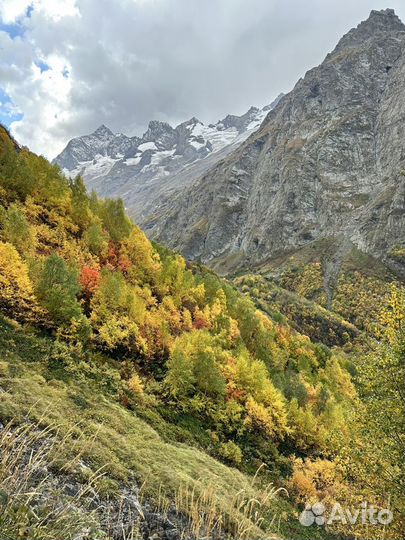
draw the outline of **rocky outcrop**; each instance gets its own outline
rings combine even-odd
[[[99,470],[95,473],[87,463],[78,456],[63,465],[56,456],[64,456],[64,441],[57,438],[52,430],[27,421],[19,427],[0,424],[0,438],[2,454],[2,465],[8,481],[3,481],[0,491],[0,502],[2,506],[2,519],[0,526],[2,532],[9,526],[10,514],[14,517],[13,521],[20,526],[25,535],[32,533],[37,538],[51,538],[47,533],[46,524],[50,522],[54,528],[50,531],[61,531],[61,538],[73,540],[90,540],[96,538],[108,538],[112,540],[126,540],[130,538],[142,540],[197,540],[189,518],[177,509],[174,502],[158,505],[147,498],[138,487],[135,477],[128,478],[126,482],[115,482],[105,476],[103,471]],[[225,535],[213,532],[216,540],[221,540]]]
[[[260,128],[238,148],[187,189],[178,194],[151,225],[149,235],[182,252],[187,258],[200,260],[225,273],[246,266],[253,268],[280,254],[293,251],[323,238],[337,238],[337,256],[345,251],[347,241],[381,259],[387,259],[392,248],[405,242],[405,178],[401,172],[405,167],[405,68],[404,51],[405,27],[392,10],[371,11],[370,17],[343,37],[321,65],[309,71],[267,116]]]

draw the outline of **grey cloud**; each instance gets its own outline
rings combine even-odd
[[[22,122],[15,126],[15,134],[36,149],[56,153],[71,137],[90,132],[103,122],[114,130],[132,134],[140,133],[150,119],[160,119],[175,123],[195,115],[204,121],[215,121],[228,113],[242,114],[251,105],[261,106],[270,102],[280,91],[287,92],[307,70],[320,62],[342,35],[369,15],[370,10],[391,7],[404,19],[405,11],[403,0],[390,0],[390,6],[379,0],[224,0],[77,0],[80,17],[65,17],[53,22],[43,13],[34,11],[27,23],[27,31],[21,42],[7,45],[9,63],[0,67],[1,80],[5,82],[14,102],[22,108],[25,116]],[[61,111],[53,119],[41,120],[42,100],[47,100],[46,89],[36,89],[36,82],[29,80],[21,87],[15,82],[18,78],[9,66],[13,57],[21,78],[26,72],[33,57],[47,57],[53,54],[63,57],[69,66],[72,85]],[[19,47],[30,48],[22,53]]]

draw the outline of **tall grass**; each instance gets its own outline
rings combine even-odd
[[[18,428],[9,423],[0,431],[0,539],[5,540],[20,540],[24,538],[31,540],[42,540],[69,539],[86,535],[95,538],[98,533],[94,512],[83,510],[84,503],[88,504],[92,497],[93,483],[99,475],[95,475],[80,487],[75,495],[67,496],[53,480],[52,469],[56,465],[65,440],[56,438],[54,430],[49,427],[41,428],[39,424],[26,423]],[[73,462],[66,464],[67,468],[73,466]]]
[[[166,496],[163,488],[158,491],[157,506],[162,513],[168,512],[171,500],[176,511],[184,515],[188,521],[188,525],[184,527],[183,536],[208,539],[223,538],[235,538],[239,540],[250,540],[264,538],[269,539],[273,537],[272,533],[277,516],[274,503],[276,498],[281,491],[287,491],[282,488],[276,488],[271,484],[260,486],[258,480],[260,468],[253,478],[246,481],[246,485],[228,498],[224,506],[224,497],[218,494],[218,485],[211,481],[207,482],[200,478],[193,482],[182,482],[175,491],[174,498]]]

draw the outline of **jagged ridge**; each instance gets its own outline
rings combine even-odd
[[[155,212],[158,201],[163,203],[171,193],[174,187],[183,187],[199,176],[196,171],[207,170],[259,127],[266,114],[280,100],[280,95],[273,103],[261,109],[252,106],[243,116],[229,115],[215,124],[205,125],[195,117],[178,125],[174,129],[169,123],[152,120],[142,137],[131,137],[121,134],[115,134],[103,124],[91,134],[72,139],[61,153],[53,160],[70,176],[82,174],[89,188],[94,189],[102,196],[124,196],[128,211],[141,224],[145,224]],[[192,166],[198,163],[197,168]]]
[[[277,255],[328,237],[340,238],[377,257],[387,260],[393,247],[403,243],[405,235],[405,181],[401,173],[405,160],[405,102],[403,95],[405,73],[404,52],[405,27],[392,10],[372,11],[369,18],[343,37],[321,65],[309,71],[269,114],[259,130],[249,137],[245,143],[188,189],[177,195],[165,214],[156,220],[150,234],[161,241],[183,252],[188,258],[201,260],[224,272],[245,266],[252,268]]]

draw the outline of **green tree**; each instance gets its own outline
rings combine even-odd
[[[19,200],[24,201],[27,195],[31,194],[35,182],[33,177],[31,176],[29,168],[24,157],[25,151],[17,152],[15,143],[2,125],[0,127],[0,186],[5,190],[4,194],[9,201]]]
[[[383,329],[380,336],[380,344],[376,350],[362,359],[358,367],[359,375],[361,404],[357,412],[355,427],[356,437],[349,453],[352,464],[352,474],[370,489],[373,496],[378,496],[381,502],[388,503],[387,497],[396,514],[396,523],[403,531],[405,510],[405,460],[405,340],[405,290],[393,286],[389,305],[381,312],[380,327]]]
[[[136,289],[128,284],[121,273],[104,270],[102,274],[101,282],[91,301],[91,321],[97,332],[97,341],[102,347],[117,354],[121,354],[146,352],[146,342],[140,334],[139,327],[143,322],[145,315],[145,302]]]
[[[127,216],[125,212],[123,201],[120,199],[111,200],[107,199],[103,203],[101,207],[101,217],[104,226],[113,241],[119,242],[128,237],[133,229],[133,224]]]
[[[206,347],[202,345],[201,349],[196,349],[194,360],[194,372],[196,379],[196,383],[199,390],[208,395],[219,396],[225,393],[226,382],[219,368],[218,361],[218,356],[222,356],[222,351],[214,347],[210,346]]]
[[[37,156],[27,151],[22,151],[19,158],[23,160],[28,168],[30,178],[34,180],[31,190],[31,194],[35,202],[39,203],[45,208],[51,209],[56,213],[60,215],[66,216],[69,212],[71,205],[71,192],[67,178],[62,174],[58,166],[50,164],[43,156]]]
[[[90,209],[90,203],[86,188],[82,177],[78,175],[75,179],[70,182],[72,202],[72,209],[71,216],[74,223],[79,227],[79,231],[82,232],[90,226],[92,215]]]
[[[180,347],[176,347],[170,357],[167,363],[168,372],[165,381],[170,390],[171,394],[176,398],[182,400],[192,393],[195,386],[196,380],[191,359],[182,351]]]
[[[92,222],[83,234],[84,241],[91,253],[99,257],[105,256],[107,252],[108,248],[108,236],[104,230],[102,226],[101,222],[97,221]]]
[[[35,289],[36,294],[42,305],[49,313],[54,323],[58,325],[64,325],[70,323],[71,319],[80,318],[82,314],[81,307],[76,297],[80,290],[77,273],[75,269],[68,267],[64,260],[55,254],[51,254],[45,261],[37,271],[34,270],[36,284]]]
[[[20,254],[24,255],[30,252],[34,246],[34,237],[29,226],[28,222],[20,208],[16,204],[12,204],[5,212],[2,221],[3,231],[3,235],[6,241],[12,244],[16,247]]]
[[[166,381],[173,395],[184,397],[194,391],[199,391],[207,395],[213,396],[214,398],[225,394],[226,381],[220,369],[226,358],[226,354],[218,345],[215,339],[207,331],[194,331],[180,336],[176,341],[170,358],[167,364],[168,370]]]
[[[122,260],[127,261],[128,269],[128,274],[132,283],[141,283],[153,282],[156,280],[159,267],[158,260],[149,241],[143,232],[138,227],[134,226],[128,237],[122,243],[120,256]]]

